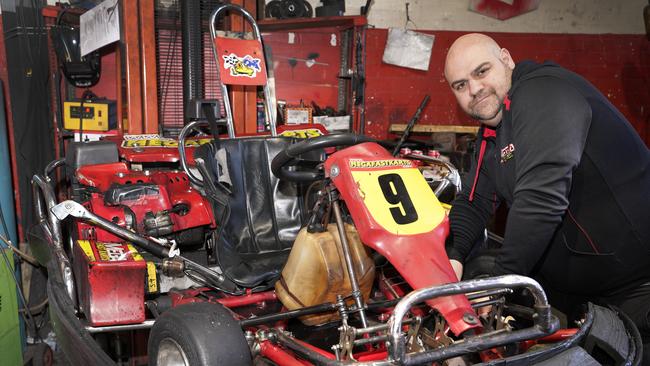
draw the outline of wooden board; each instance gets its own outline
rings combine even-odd
[[[466,133],[477,134],[479,127],[477,126],[446,125],[414,125],[412,132],[415,133],[426,133],[443,132]],[[391,124],[388,132],[394,133],[403,132],[407,125],[405,124]]]

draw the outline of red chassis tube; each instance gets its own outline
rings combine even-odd
[[[273,301],[277,301],[277,297],[274,291],[268,291],[256,293],[248,292],[244,295],[236,296],[225,295],[224,297],[216,297],[207,292],[211,290],[207,288],[200,288],[196,289],[189,289],[181,291],[176,291],[170,292],[173,307],[174,307],[184,304],[196,302],[208,302],[219,303],[229,308],[234,308]],[[207,297],[207,300],[198,297],[199,294]]]
[[[569,328],[567,329],[561,329],[556,332],[545,337],[540,338],[535,340],[528,340],[521,342],[521,347],[526,350],[533,346],[537,344],[551,343],[560,342],[565,340],[571,337],[580,329],[576,328]]]
[[[276,363],[283,366],[292,366],[313,365],[309,362],[296,358],[294,354],[267,340],[260,343],[260,355],[267,358]],[[360,362],[385,360],[388,355],[387,351],[383,347],[378,349],[366,351],[360,353],[354,354],[354,359]],[[336,356],[331,353],[304,342],[294,338],[294,341],[316,353],[331,360],[336,360]]]
[[[260,343],[260,355],[270,360],[279,365],[286,366],[300,366],[311,365],[311,363],[295,358],[295,356],[289,352],[274,344],[267,340]]]

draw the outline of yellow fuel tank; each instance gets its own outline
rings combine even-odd
[[[336,302],[336,295],[349,296],[352,290],[336,224],[329,224],[326,232],[318,233],[310,233],[304,228],[299,232],[280,278],[275,285],[276,294],[284,306],[290,310],[330,302]],[[369,254],[369,249],[362,244],[354,226],[345,224],[345,228],[352,259],[363,298],[367,301],[373,284],[375,273],[374,263]],[[312,315],[301,317],[301,321],[307,325],[318,325],[339,319],[338,313],[334,313]]]

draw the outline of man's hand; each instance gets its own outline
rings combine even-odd
[[[461,280],[463,272],[463,264],[456,260],[452,259],[451,258],[450,262],[453,269],[459,281]],[[487,316],[492,308],[492,306],[485,306],[477,310],[478,315],[485,317]],[[485,301],[490,299],[490,297],[484,297],[476,300],[473,302],[480,302]]]
[[[463,264],[456,260],[452,259],[451,258],[450,262],[453,269],[455,273],[458,280],[459,281],[461,280],[463,272]]]

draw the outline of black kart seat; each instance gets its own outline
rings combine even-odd
[[[217,179],[218,164],[216,154],[219,149],[224,149],[227,153],[227,162],[231,194],[220,193],[215,201],[226,199],[229,212],[224,222],[218,222],[221,228],[215,248],[218,264],[229,279],[241,287],[259,290],[271,287],[279,277],[295,238],[305,220],[303,202],[304,189],[298,184],[286,181],[281,181],[273,175],[270,168],[271,162],[276,154],[292,143],[291,139],[279,137],[256,137],[214,141],[197,149],[194,155],[203,159],[213,181]],[[219,208],[218,202],[212,202],[219,219]]]

